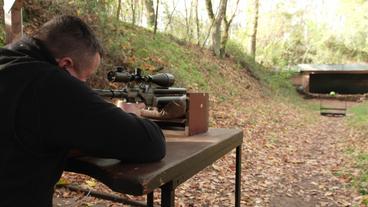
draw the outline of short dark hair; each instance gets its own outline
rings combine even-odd
[[[59,58],[67,56],[71,57],[77,66],[85,65],[85,63],[89,63],[88,59],[89,59],[97,53],[98,53],[102,56],[104,52],[101,43],[95,35],[93,31],[84,21],[77,17],[73,16],[65,15],[55,17],[47,22],[35,33],[34,37],[42,41],[50,51],[55,58]]]

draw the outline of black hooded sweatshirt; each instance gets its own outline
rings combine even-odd
[[[157,161],[165,157],[165,141],[161,130],[155,123],[126,112],[101,98],[82,82],[72,76],[64,70],[59,69],[54,59],[39,39],[25,38],[9,47],[0,49],[0,207],[17,206],[51,207],[54,186],[62,174],[66,156],[71,149],[77,149],[94,156],[119,159],[125,162],[146,162]]]

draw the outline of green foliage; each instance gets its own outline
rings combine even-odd
[[[257,53],[256,60],[267,67],[278,67],[282,68],[288,66],[303,63],[341,64],[353,62],[368,62],[368,24],[366,12],[368,8],[368,1],[348,0],[337,1],[333,8],[331,8],[331,2],[309,1],[304,3],[301,1],[286,1],[280,0],[269,6],[268,11],[260,14],[257,41]],[[246,28],[239,29],[244,31],[236,31],[234,35],[238,43],[246,46],[249,44],[249,34],[246,33]],[[322,17],[315,17],[319,15]]]
[[[202,58],[200,53],[193,53],[191,49],[186,49],[183,45],[183,41],[171,35],[163,34],[159,32],[154,36],[151,31],[138,27],[134,27],[115,18],[115,7],[116,1],[110,0],[92,0],[87,2],[79,0],[72,0],[70,1],[53,1],[50,7],[53,13],[63,13],[79,15],[91,25],[96,30],[104,45],[107,56],[103,61],[102,68],[98,75],[114,68],[114,66],[125,64],[132,68],[139,67],[145,70],[149,73],[157,70],[157,68],[164,68],[174,74],[177,78],[178,84],[196,89],[208,91],[215,90],[211,87],[224,87],[233,88],[234,82],[228,80],[228,79],[221,70],[227,66],[221,66],[210,59]],[[246,69],[248,73],[260,80],[272,90],[264,90],[275,96],[288,96],[294,99],[298,99],[294,88],[291,84],[289,80],[294,73],[288,70],[279,70],[271,69],[262,65],[281,65],[286,66],[292,63],[296,63],[298,58],[305,53],[305,49],[306,41],[301,41],[302,33],[298,22],[293,21],[294,15],[303,16],[303,12],[298,11],[297,13],[280,13],[280,18],[281,23],[288,23],[284,25],[280,24],[271,34],[270,38],[260,40],[266,42],[264,49],[259,53],[270,54],[264,57],[265,62],[261,64],[254,61],[253,58],[245,54],[244,44],[229,40],[227,46],[227,52],[231,58],[235,60],[238,64],[238,69]],[[177,35],[186,33],[183,17],[174,16],[172,25],[168,30],[174,29]],[[238,89],[225,92],[222,96],[224,101],[229,96],[243,93]],[[282,37],[286,31],[290,32],[290,38],[280,41],[276,37]],[[265,61],[269,58],[273,59],[270,63]],[[263,48],[261,43],[258,48]],[[181,31],[175,29],[180,27]],[[303,56],[303,59],[308,59]]]
[[[226,49],[226,53],[232,57],[236,62],[238,64],[243,67],[247,66],[242,62],[249,62],[253,63],[252,58],[245,53],[245,48],[242,47],[239,43],[232,40],[229,40],[227,43]]]
[[[195,60],[199,57],[196,57],[185,50],[168,36],[160,33],[153,36],[152,32],[142,28],[129,26],[131,25],[107,17],[105,18],[100,18],[99,26],[97,27],[100,34],[99,36],[106,37],[102,39],[108,55],[108,60],[111,62],[105,62],[104,67],[112,67],[116,65],[127,64],[132,68],[139,67],[146,70],[149,72],[161,68],[168,70],[176,76],[177,83],[183,85],[189,85],[196,83],[199,88],[206,89],[208,88],[208,84],[206,83],[202,73],[198,69]],[[108,70],[107,68],[103,70]]]
[[[301,63],[333,63],[368,62],[368,24],[366,12],[368,8],[368,2],[361,0],[342,0],[336,2],[336,7],[330,8],[329,1],[320,1],[316,0],[307,2],[290,0],[275,0],[275,1],[262,5],[259,21],[257,41],[257,53],[256,60],[268,68],[273,67],[282,68]],[[197,43],[198,38],[203,42],[207,36],[208,30],[211,25],[207,18],[206,11],[200,6],[199,37],[197,37],[193,5],[187,2],[185,8],[174,7],[174,3],[169,1],[160,1],[159,30],[166,32],[188,42]],[[76,0],[53,1],[52,5],[58,5],[57,13],[71,13],[81,16],[87,16],[96,15],[100,18],[115,17],[117,9],[117,0],[92,0],[88,1]],[[254,14],[253,7],[247,7],[245,13],[238,10],[237,16],[248,15],[245,23],[240,26],[231,28],[230,38],[245,49],[249,44],[249,29],[242,25],[252,26],[248,20],[252,18]],[[142,18],[144,9],[142,2],[123,0],[122,5],[121,19],[132,21],[132,3],[135,2],[135,24],[143,24]],[[230,52],[233,45],[230,41],[226,50]],[[231,14],[233,9],[230,2],[228,14]],[[42,4],[42,0],[33,0]],[[321,13],[321,17],[316,17],[319,13]],[[24,19],[28,19],[27,12]],[[333,18],[327,18],[329,14]]]
[[[5,43],[5,36],[4,25],[0,25],[0,47],[3,47]]]
[[[352,114],[352,116],[348,116],[348,122],[351,126],[364,130],[366,127],[368,123],[368,103],[366,102],[355,106],[354,106],[349,109],[348,108],[348,112]]]
[[[295,91],[295,87],[293,87],[290,81],[290,79],[293,74],[294,73],[286,70],[284,71],[276,71],[267,76],[266,75],[266,80],[269,85],[270,85],[271,89],[277,93],[281,93],[282,95],[289,94],[290,94],[292,90],[293,92]]]
[[[358,153],[360,154],[356,157],[357,163],[358,168],[361,169],[360,175],[356,180],[356,184],[358,188],[360,193],[363,195],[368,195],[368,153]]]
[[[325,50],[315,54],[315,63],[336,64],[343,64],[349,62],[353,60],[357,62],[363,62],[368,60],[368,53],[362,48],[353,48],[352,45],[347,45],[343,40],[339,39],[334,36],[331,36],[326,38],[326,40],[318,47],[322,47],[326,49]]]
[[[348,155],[354,159],[355,163],[355,168],[359,170],[359,173],[354,175],[354,176],[350,173],[344,173],[345,176],[349,176],[351,178],[351,182],[354,187],[358,190],[361,195],[368,195],[368,153],[354,149],[349,149],[347,152]],[[365,202],[367,201],[362,201]]]
[[[126,36],[127,40],[129,41],[132,47],[136,49],[135,54],[137,57],[139,65],[144,65],[147,59],[151,57],[157,57],[165,65],[157,65],[157,67],[164,66],[173,70],[170,71],[176,75],[177,79],[181,81],[181,84],[188,85],[193,82],[197,83],[200,87],[206,89],[208,84],[204,81],[205,79],[198,69],[194,61],[196,59],[193,55],[186,51],[176,43],[172,41],[162,34],[158,34],[153,38],[151,33],[144,35],[139,35],[139,32],[135,34],[127,31]]]
[[[246,68],[252,75],[259,79],[264,83],[269,86],[271,90],[274,95],[291,95],[291,94],[295,95],[295,88],[291,85],[290,79],[295,73],[294,71],[288,70],[273,71],[254,61],[252,57],[244,53],[244,49],[236,43],[230,40],[227,47],[227,52],[242,68]]]
[[[358,190],[362,195],[368,195],[368,152],[365,148],[363,151],[353,148],[348,151],[349,155],[354,158],[356,167],[359,171],[359,174],[353,177],[352,183]],[[366,102],[361,104],[360,104],[349,109],[349,111],[352,115],[348,117],[348,123],[353,127],[357,128],[362,131],[366,133],[368,132],[366,128],[368,121],[368,103]],[[363,201],[366,202],[368,201]]]
[[[263,85],[267,86],[270,90],[263,91],[276,98],[286,99],[291,102],[303,108],[316,111],[320,109],[316,104],[312,104],[303,102],[301,98],[297,93],[295,89],[290,80],[293,76],[297,74],[295,69],[290,67],[285,67],[281,70],[271,69],[264,66],[258,63],[251,57],[245,53],[243,48],[237,43],[233,41],[229,41],[227,47],[227,53],[239,64],[241,68],[247,69],[251,74],[253,76],[261,81]]]

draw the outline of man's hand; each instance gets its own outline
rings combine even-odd
[[[145,104],[143,103],[133,103],[117,102],[116,105],[117,106],[126,112],[136,114],[134,115],[141,116],[141,110],[145,108]]]
[[[170,102],[164,107],[160,110],[156,108],[146,109],[141,109],[141,116],[143,117],[156,119],[165,120],[180,118],[184,117],[186,113],[186,101],[184,98],[183,100],[173,101]]]

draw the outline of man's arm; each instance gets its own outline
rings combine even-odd
[[[114,105],[105,101],[81,82],[65,73],[57,71],[51,73],[42,80],[37,93],[40,101],[40,112],[41,135],[46,147],[57,147],[81,150],[92,155],[104,157],[117,158],[127,162],[147,162],[161,160],[165,154],[165,140],[161,129],[154,123],[150,121],[125,112]]]

